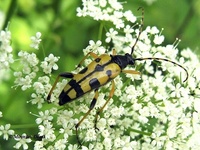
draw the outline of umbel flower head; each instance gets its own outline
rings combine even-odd
[[[52,108],[48,110],[44,110],[42,106],[46,104],[45,100],[51,88],[50,77],[52,70],[58,69],[57,62],[59,58],[51,54],[41,62],[34,53],[30,54],[25,52],[20,52],[18,55],[23,63],[22,71],[14,72],[16,78],[15,82],[16,86],[20,86],[22,90],[26,90],[32,87],[34,91],[31,96],[30,104],[35,105],[39,109],[38,114],[35,114],[38,128],[38,136],[43,137],[41,141],[34,142],[34,149],[67,149],[71,150],[80,148],[85,150],[92,149],[103,150],[120,149],[125,150],[138,149],[198,149],[200,146],[198,139],[200,138],[200,110],[199,105],[200,85],[199,81],[200,65],[198,58],[189,48],[180,51],[177,46],[179,42],[178,39],[174,44],[162,45],[164,37],[157,28],[148,26],[142,32],[134,50],[133,58],[156,57],[169,59],[180,64],[186,68],[189,74],[188,81],[182,82],[186,77],[185,71],[178,66],[168,62],[162,61],[136,61],[134,66],[129,66],[125,69],[139,71],[141,75],[123,74],[123,73],[114,79],[115,85],[115,91],[113,96],[101,113],[97,121],[97,131],[94,127],[94,122],[97,111],[104,105],[108,98],[111,87],[110,82],[99,89],[99,94],[96,104],[94,108],[81,124],[78,129],[78,135],[81,141],[81,147],[76,140],[75,126],[81,119],[89,109],[91,101],[94,97],[94,92],[89,93],[74,101],[63,106],[58,106],[58,98],[60,93],[69,80],[65,79],[58,83],[51,97],[51,102]],[[112,54],[110,49],[114,48],[117,54],[123,55],[127,53],[131,54],[131,48],[135,43],[141,28],[136,28],[136,16],[130,11],[124,11],[122,3],[117,2],[117,0],[82,0],[82,7],[77,8],[77,16],[82,17],[89,17],[104,24],[107,32],[105,35],[107,38],[96,41],[90,40],[88,46],[83,50],[84,56],[90,52],[100,55],[105,53]],[[14,148],[18,148],[22,147],[28,149],[28,144],[32,141],[29,139],[25,140],[18,140]],[[37,38],[32,38],[34,43],[30,46],[38,50],[40,41],[41,34],[37,33]],[[90,57],[85,60],[83,65],[75,70],[73,73],[77,73],[94,60]],[[4,137],[8,137],[8,132],[4,132],[3,126],[0,132]],[[39,70],[43,72],[43,76],[37,77]],[[104,46],[111,42],[113,43],[114,47]],[[112,23],[110,28],[106,27],[106,22]],[[32,63],[28,63],[30,59]]]

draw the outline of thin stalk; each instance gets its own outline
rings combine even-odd
[[[10,3],[8,10],[6,14],[6,17],[4,22],[3,29],[4,30],[7,28],[8,24],[12,17],[15,12],[15,11],[17,7],[17,0],[12,0]]]
[[[102,22],[100,24],[98,36],[98,40],[101,40],[103,31],[103,26],[104,26]]]

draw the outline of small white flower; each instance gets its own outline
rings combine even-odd
[[[31,53],[20,51],[18,54],[19,58],[20,56],[21,63],[24,67],[31,66],[29,67],[33,67],[36,66],[39,62],[39,61],[35,53]]]
[[[132,40],[132,35],[134,30],[132,29],[130,25],[127,25],[124,29],[124,31],[126,35],[127,40],[126,41],[128,42]]]
[[[191,116],[187,114],[188,115],[183,115],[180,121],[180,125],[178,126],[179,128],[177,132],[180,133],[181,138],[184,139],[188,138],[189,135],[190,137],[191,133],[192,135],[193,129],[191,122]]]
[[[168,137],[171,139],[175,137],[176,137],[177,133],[177,123],[175,120],[174,122],[170,122],[168,125],[167,132],[166,132]]]
[[[116,0],[108,0],[108,2],[111,6],[113,9],[118,10],[123,9],[123,7],[120,2],[119,2]]]
[[[105,118],[100,118],[97,123],[97,128],[100,129],[98,130],[102,132],[102,134],[105,134],[103,133],[105,128],[106,124],[107,123]],[[105,114],[104,115],[105,117]],[[103,136],[104,136],[105,135],[103,135]]]
[[[6,126],[1,125],[0,128],[0,136],[3,135],[3,137],[6,141],[7,139],[8,141],[9,135],[14,135],[14,130],[9,130],[11,125],[9,124],[4,125]]]
[[[36,123],[39,124],[40,124],[44,121],[51,121],[53,118],[54,117],[50,116],[50,112],[47,110],[45,110],[44,114],[41,110],[39,113],[39,115],[40,117],[36,119]]]
[[[181,92],[183,88],[180,83],[177,83],[175,87],[171,87],[172,89],[171,90],[173,91],[170,96],[173,97],[178,97],[178,99],[181,95]]]
[[[51,54],[47,57],[46,57],[44,61],[40,63],[42,64],[40,65],[43,69],[43,72],[47,74],[51,73],[52,69],[55,70],[59,69],[58,68],[58,67],[56,63],[59,59],[59,57],[56,57],[52,54]]]
[[[110,135],[108,130],[106,129],[104,129],[101,133],[104,138],[110,137],[108,136]]]
[[[124,111],[124,107],[120,106],[121,107],[116,107],[112,108],[110,112],[111,112],[111,114],[115,117],[119,117],[123,115]]]
[[[89,148],[85,146],[82,145],[81,148],[81,150],[89,150]]]
[[[36,104],[39,106],[37,107],[38,109],[42,108],[42,104],[44,103],[44,99],[42,95],[38,95],[34,93],[31,94],[32,99],[30,100],[32,104]]]
[[[123,146],[124,145],[124,141],[122,140],[118,137],[117,136],[114,140],[114,146],[115,148],[119,148]]]
[[[75,145],[69,144],[68,149],[69,150],[77,150],[78,149],[78,145],[77,144]]]
[[[126,36],[131,34],[131,32],[132,34],[134,30],[132,29],[130,25],[127,25],[124,29],[124,34],[125,32]]]
[[[119,33],[112,28],[108,30],[110,31],[106,33],[107,38],[106,39],[107,44],[108,43],[113,39],[115,38],[115,36]]]
[[[124,12],[124,16],[126,17],[127,21],[129,21],[133,23],[136,21],[136,18],[130,10]]]
[[[18,149],[22,146],[24,150],[28,149],[28,144],[26,144],[31,142],[31,139],[29,138],[28,137],[24,132],[20,138],[16,138],[15,140],[20,142],[17,142],[14,146],[14,148]]]
[[[144,117],[145,116],[146,117],[150,116],[149,109],[148,107],[143,107],[143,108],[139,110],[140,115]]]
[[[127,99],[122,100],[124,101],[126,100],[129,101],[131,99],[137,99],[135,98],[139,95],[137,95],[137,89],[136,91],[135,86],[131,85],[129,85],[128,87],[127,85],[125,92],[127,95]]]
[[[93,52],[100,55],[100,54],[104,54],[106,50],[102,45],[101,47],[102,42],[99,40],[95,43],[92,39],[91,41],[90,39],[89,44],[83,51],[86,56],[89,52]]]
[[[0,117],[3,117],[3,115],[1,111],[0,112]]]
[[[107,137],[109,138],[105,138],[103,141],[103,143],[105,147],[105,149],[109,149],[110,150],[112,146],[111,138]]]
[[[44,142],[42,141],[36,141],[34,145],[34,150],[45,150],[44,146]]]
[[[150,30],[150,34],[155,35],[153,34],[158,34],[159,32],[158,28],[155,26],[153,26]]]
[[[64,139],[59,139],[61,140],[57,140],[54,146],[55,149],[61,150],[65,150],[67,141]]]
[[[6,30],[7,31],[2,31],[4,30],[0,31],[0,41],[1,45],[0,43],[0,49],[1,51],[4,50],[9,53],[12,52],[12,47],[10,45],[11,36],[11,32]]]
[[[89,41],[90,47],[89,48],[93,50],[96,50],[102,43],[99,39],[96,43],[92,40]]]
[[[95,129],[93,128],[89,129],[88,128],[86,135],[84,139],[87,141],[95,141],[97,137],[96,134]]]
[[[125,25],[123,20],[118,18],[118,16],[117,18],[118,14],[116,12],[115,15],[112,20],[113,23],[116,27],[116,29],[119,29],[124,27]],[[119,15],[121,15],[120,13]]]
[[[49,111],[51,115],[53,115],[57,113],[58,109],[56,107],[52,107]]]
[[[68,123],[73,122],[72,119],[73,121],[73,111],[63,110],[65,111],[61,111],[59,117],[58,115],[57,123],[61,125],[65,128],[68,127]]]
[[[98,142],[95,144],[95,148],[93,149],[98,150],[103,150],[104,148],[102,143]]]
[[[52,128],[53,126],[50,122],[46,121],[45,120],[44,125],[39,125],[39,130],[40,130],[38,134],[40,135],[38,136],[44,136],[45,138],[46,139],[50,141],[54,141],[56,137],[55,138],[54,132],[54,128]]]
[[[153,42],[158,45],[160,45],[164,40],[164,36],[163,35],[159,36],[161,35],[155,35],[154,40]]]
[[[100,0],[99,3],[100,7],[105,7],[107,5],[107,1],[105,0]]]
[[[15,82],[16,86],[21,86],[21,88],[23,91],[31,87],[32,85],[32,78],[28,75],[24,76],[26,77],[20,77],[22,78],[18,77],[20,78],[16,78]],[[15,72],[14,75],[15,75],[19,74]]]
[[[154,146],[156,146],[156,148],[160,149],[160,147],[161,149],[164,144],[165,139],[166,141],[166,137],[159,134],[154,133],[153,132],[151,136],[153,139],[154,140],[150,143]]]
[[[84,7],[82,10],[79,6],[76,10],[77,12],[77,16],[80,17],[85,17],[87,14],[87,8]]]
[[[31,47],[35,49],[39,49],[39,45],[41,41],[41,34],[42,33],[38,32],[37,31],[36,36],[33,36],[30,38],[32,42],[30,45],[30,47]]]
[[[131,141],[131,140],[130,136],[124,136],[123,138],[124,144],[122,148],[122,150],[131,150],[135,148],[135,143],[136,145],[135,141]]]
[[[116,120],[114,118],[110,118],[107,120],[107,124],[110,126],[116,125]]]

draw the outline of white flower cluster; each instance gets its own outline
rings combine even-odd
[[[33,36],[30,38],[32,42],[30,45],[30,47],[31,47],[35,49],[39,49],[39,45],[41,41],[41,34],[42,33],[38,32],[37,31],[36,36]]]
[[[12,52],[12,47],[10,46],[11,40],[11,32],[7,30],[5,31],[0,31],[0,71],[2,71],[4,69],[8,69],[10,67],[10,63],[13,63],[14,62]]]
[[[116,28],[124,28],[125,24],[125,21],[129,21],[129,22],[133,23],[136,21],[136,17],[134,16],[130,10],[128,11],[123,12],[123,5],[119,2],[116,0],[84,0],[82,1],[83,7],[83,8],[78,7],[77,10],[77,16],[82,17],[84,17],[89,16],[95,20],[105,21],[109,21],[113,23],[114,24]]]
[[[37,74],[39,70],[38,64],[39,66],[39,61],[35,53],[31,53],[20,51],[18,54],[20,61],[20,65],[21,63],[22,67],[21,71],[18,71],[14,72],[14,76],[16,77],[15,82],[16,85],[14,86],[21,86],[22,90],[25,90],[35,85],[33,81],[33,79],[35,79]],[[47,74],[51,73],[52,70],[57,70],[58,68],[56,64],[57,60],[58,62],[59,57],[56,57],[52,54],[51,54],[47,57],[46,57],[44,61],[42,61],[40,66],[43,70],[44,73]],[[41,78],[38,79],[43,83],[50,81],[44,77],[46,77],[45,75],[41,81],[42,76]],[[43,79],[45,78],[45,80]]]
[[[15,80],[15,86],[13,87],[21,87],[22,90],[26,90],[32,87],[33,87],[36,92],[31,94],[32,100],[29,101],[33,104],[37,104],[38,108],[42,108],[42,104],[45,100],[44,99],[45,93],[48,93],[49,90],[51,85],[49,83],[50,79],[48,75],[53,71],[51,70],[57,70],[58,68],[57,64],[56,63],[59,59],[59,57],[55,57],[53,54],[49,54],[49,56],[44,58],[44,61],[40,62],[35,53],[29,53],[24,51],[20,51],[18,54],[21,66],[20,71],[16,71],[14,72]],[[41,33],[37,32],[35,37],[31,37],[32,41],[33,39],[33,44],[30,45],[32,48],[34,44],[34,48],[38,49],[41,39],[38,39],[41,37]],[[37,79],[37,75],[41,70],[41,68],[43,73],[45,73],[45,75],[41,76]]]
[[[27,52],[20,51],[18,54],[19,57],[21,61],[20,63],[22,64],[22,71],[18,71],[14,72],[14,76],[16,77],[15,81],[15,85],[17,86],[21,86],[22,90],[25,90],[31,87],[32,87],[32,80],[36,77],[36,73],[37,73],[39,69],[37,65],[38,65],[39,61],[37,58],[36,54],[35,53],[31,53],[31,54]]]
[[[51,70],[57,70],[58,68],[57,64],[56,63],[59,59],[59,57],[55,57],[53,54],[49,54],[49,56],[44,58],[44,61],[40,62],[35,53],[29,53],[24,51],[20,51],[18,54],[18,58],[15,62],[19,62],[18,66],[18,71],[14,71],[15,81],[14,80],[15,84],[14,87],[20,87],[23,91],[28,89],[32,87],[35,91],[36,92],[31,94],[32,100],[29,101],[33,104],[36,104],[39,109],[42,108],[42,104],[44,103],[46,96],[46,92],[47,94],[49,90],[51,85],[49,83],[50,80],[48,75],[53,71]],[[9,68],[9,64],[14,62],[12,53],[12,48],[10,45],[11,35],[10,31],[1,31],[0,34],[0,55],[1,59],[0,70],[7,69]],[[13,137],[16,141],[18,141],[14,147],[14,148],[18,149],[23,146],[23,149],[28,149],[28,144],[26,144],[32,141],[25,133],[20,136],[15,136],[14,134],[14,130],[10,130],[11,125],[9,124],[4,125],[6,126],[1,125],[0,128],[0,136],[3,135],[4,140],[8,140],[9,136]],[[41,33],[37,31],[36,37],[31,37],[32,42],[33,42],[30,46],[38,50],[40,41]],[[38,74],[41,69],[44,74],[37,79]],[[2,117],[2,112],[0,112],[0,117]],[[42,113],[39,114],[42,115]]]

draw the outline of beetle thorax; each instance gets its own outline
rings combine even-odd
[[[111,55],[113,61],[120,66],[121,69],[123,69],[127,67],[127,65],[134,65],[135,62],[132,56],[133,55],[131,55],[127,53],[124,55],[113,55],[115,56]]]

